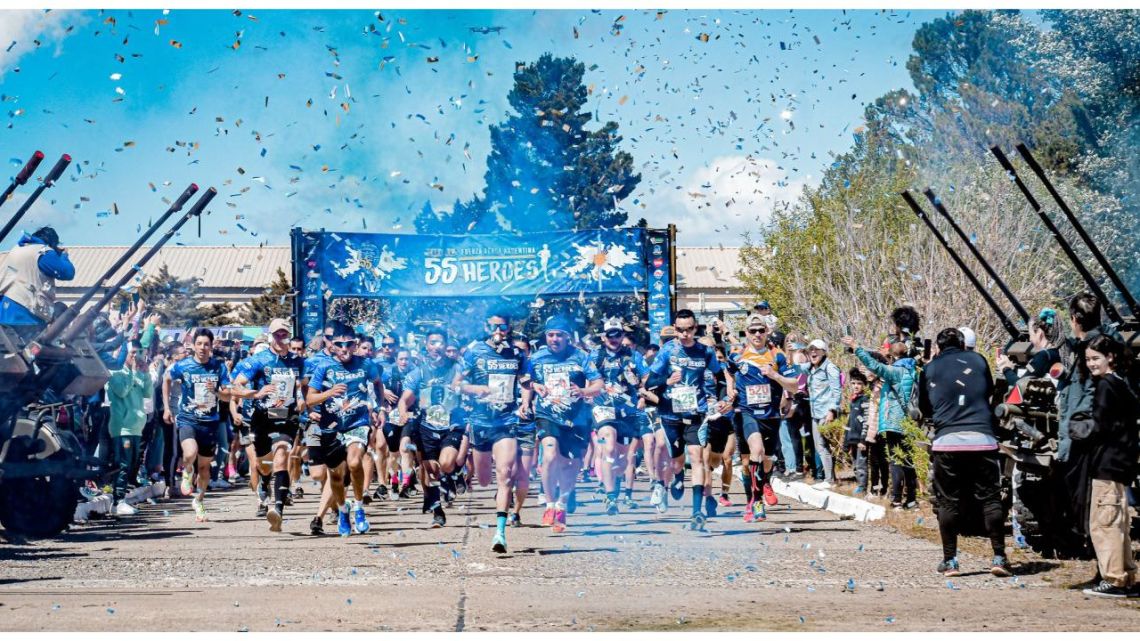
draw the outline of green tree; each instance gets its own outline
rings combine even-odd
[[[252,299],[241,308],[240,313],[241,322],[246,325],[255,326],[263,326],[268,325],[270,321],[276,318],[290,319],[292,312],[292,305],[293,287],[283,270],[277,269],[277,278],[266,287],[262,294]]]
[[[146,301],[150,311],[160,313],[168,326],[177,327],[181,326],[185,327],[198,325],[208,315],[200,306],[202,299],[200,291],[200,281],[197,277],[185,278],[178,278],[170,272],[166,264],[163,264],[156,273],[144,280],[138,287],[138,292],[141,298]]]
[[[241,324],[235,312],[237,311],[231,304],[223,302],[224,303],[211,303],[198,308],[199,319],[193,324],[206,327],[215,327],[235,325]]]
[[[586,129],[594,115],[583,110],[589,94],[583,80],[585,66],[572,58],[557,58],[547,53],[531,64],[518,63],[508,100],[515,113],[499,124],[490,126],[491,150],[488,158],[483,198],[456,204],[451,215],[441,216],[428,207],[417,216],[416,225],[418,230],[445,230],[451,233],[482,233],[506,230],[525,232],[620,226],[626,222],[627,214],[617,208],[619,202],[629,196],[640,181],[640,174],[634,174],[632,155],[617,149],[621,142],[617,123],[610,120],[594,131]]]

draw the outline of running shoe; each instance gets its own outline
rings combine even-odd
[[[719,504],[724,507],[728,507],[732,506],[732,501],[727,493],[721,493],[719,500]]]
[[[454,473],[454,477],[456,485],[456,491],[458,495],[462,495],[471,489],[468,483],[464,473],[462,471]]]
[[[629,497],[623,497],[620,501],[621,505],[625,507],[627,510],[631,510],[638,509],[639,504],[634,501]]]
[[[367,533],[370,529],[370,525],[367,519],[363,505],[357,505],[353,512],[353,519],[356,533],[362,534]]]
[[[992,562],[990,571],[992,575],[999,577],[1008,577],[1012,576],[1012,572],[1010,564],[1007,558],[1001,555],[995,555]]]
[[[192,506],[195,513],[196,522],[203,522],[207,521],[207,514],[202,500],[198,497],[194,497],[192,501]]]
[[[778,498],[773,489],[769,483],[765,483],[762,488],[762,492],[764,501],[767,505],[774,506],[778,504]]]
[[[542,522],[543,527],[549,527],[553,525],[555,516],[555,512],[552,507],[548,507],[543,513]]]
[[[310,523],[310,531],[311,535],[316,536],[320,536],[324,534],[323,525],[320,517],[314,517]]]
[[[865,489],[861,486],[857,486],[853,491],[853,496],[857,496],[861,495],[865,493]]]
[[[661,490],[661,499],[659,503],[655,506],[658,513],[663,514],[667,512],[669,506],[668,497],[664,490],[664,486],[660,486]]]
[[[375,500],[386,500],[389,496],[389,491],[387,486],[380,484],[371,497]]]
[[[270,525],[270,532],[281,532],[282,516],[275,506],[267,510],[266,518]]]
[[[705,512],[706,518],[712,518],[717,516],[717,501],[711,496],[704,497]]]
[[[554,514],[554,520],[552,526],[552,530],[556,533],[561,533],[567,528],[566,519],[566,510],[556,510]]]
[[[411,486],[410,482],[401,487],[398,493],[398,497],[402,499],[407,499],[411,498]]]
[[[288,490],[284,502],[285,506],[294,506],[294,501],[293,494],[291,490]]]
[[[121,500],[114,504],[114,512],[115,516],[132,516],[137,514],[138,509]]]
[[[295,498],[299,499],[304,497],[304,492],[303,487],[299,484],[297,484],[293,487],[292,494]]]
[[[492,551],[499,554],[503,554],[507,553],[507,548],[505,535],[501,532],[497,532],[493,539]]]
[[[512,527],[521,527],[522,525],[521,518],[518,512],[511,512],[508,517],[508,525]]]
[[[609,516],[615,516],[619,513],[618,504],[616,500],[607,497],[605,500],[605,513]]]
[[[187,467],[183,469],[181,477],[180,491],[183,496],[190,496],[193,492],[193,476],[190,468]]]
[[[266,518],[268,510],[268,504],[263,500],[259,502],[259,504],[256,513],[256,518]]]
[[[664,492],[664,487],[658,483],[654,483],[651,489],[651,493],[649,501],[650,505],[655,507],[659,506],[663,498]]]
[[[338,510],[338,532],[340,536],[345,537],[352,535],[352,525],[350,521],[348,510]]]
[[[576,489],[569,491],[567,499],[566,512],[570,514],[574,514],[577,508]]]
[[[670,484],[669,491],[673,500],[682,500],[684,493],[683,472],[680,474],[675,474],[672,483]]]
[[[238,475],[236,470],[232,464],[227,464],[225,471],[225,477],[230,483],[234,483],[238,480]]]
[[[748,503],[744,512],[743,519],[746,523],[751,523],[766,521],[766,510],[763,501],[752,501]]]
[[[706,519],[701,513],[694,513],[691,517],[689,528],[693,531],[704,531],[705,527]]]
[[[945,560],[938,565],[937,571],[947,577],[955,577],[961,574],[960,566],[958,561],[955,557],[949,560]]]
[[[446,522],[446,518],[445,514],[441,508],[433,513],[433,518],[431,528],[441,528],[445,526]]]

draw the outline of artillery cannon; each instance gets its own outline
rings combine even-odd
[[[102,474],[102,465],[86,456],[72,428],[69,397],[94,395],[108,382],[110,373],[86,336],[96,316],[188,220],[199,215],[217,192],[211,187],[114,285],[106,289],[101,300],[76,319],[83,307],[158,229],[192,197],[198,188],[192,183],[161,217],[71,306],[29,341],[11,327],[0,327],[0,386],[6,393],[0,396],[0,522],[8,533],[37,537],[52,536],[65,529],[72,519],[79,499],[79,483]]]

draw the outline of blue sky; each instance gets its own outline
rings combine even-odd
[[[575,57],[587,66],[586,82],[592,90],[587,106],[599,121],[616,120],[643,182],[623,204],[632,222],[643,216],[654,226],[677,223],[682,245],[740,245],[742,233],[756,229],[776,201],[794,198],[802,186],[815,181],[834,153],[846,150],[867,102],[894,88],[911,86],[904,66],[916,28],[945,11],[633,10],[451,10],[375,11],[193,10],[121,10],[102,11],[0,11],[0,137],[7,180],[36,148],[48,155],[40,174],[64,151],[76,159],[63,180],[45,195],[20,227],[55,223],[65,244],[125,244],[191,181],[220,190],[198,236],[195,228],[180,236],[181,243],[211,245],[286,244],[290,227],[413,233],[412,219],[427,200],[442,210],[482,189],[489,125],[505,119],[515,62],[531,62],[544,52]],[[28,186],[0,214],[11,215]],[[485,35],[470,27],[503,27]]]

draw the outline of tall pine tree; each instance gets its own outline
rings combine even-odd
[[[557,58],[545,53],[534,64],[517,63],[514,86],[507,98],[515,113],[500,124],[490,126],[491,151],[487,161],[484,196],[465,203],[456,202],[452,215],[439,216],[429,206],[415,219],[418,231],[432,233],[486,233],[504,230],[527,232],[618,226],[626,223],[627,213],[618,210],[618,202],[630,195],[642,177],[634,173],[632,155],[619,150],[618,123],[611,121],[594,131],[585,129],[594,116],[583,109],[589,94],[583,80],[585,66],[573,58]]]
[[[262,294],[250,300],[240,311],[240,318],[244,324],[261,326],[268,325],[270,321],[276,318],[289,319],[292,314],[292,302],[293,288],[286,274],[278,267],[276,280],[269,284]]]

